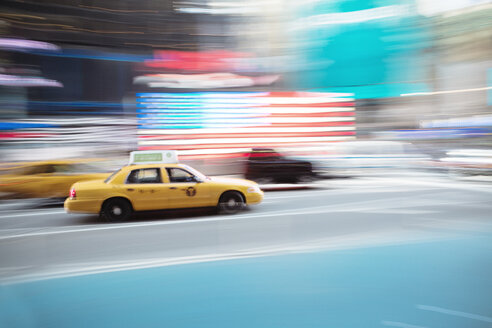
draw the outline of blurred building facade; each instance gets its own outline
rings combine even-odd
[[[55,119],[90,118],[91,126],[74,124],[69,132],[94,131],[95,124],[103,130],[128,128],[123,134],[107,140],[120,140],[125,135],[132,139],[123,149],[127,151],[136,147],[136,93],[144,91],[185,92],[216,91],[291,91],[336,92],[355,94],[357,111],[357,138],[408,138],[409,132],[402,137],[396,131],[427,129],[435,121],[486,114],[490,109],[491,42],[490,1],[458,1],[462,5],[440,8],[427,0],[337,1],[310,0],[301,2],[276,0],[262,1],[138,1],[77,0],[27,1],[4,0],[1,4],[0,25],[0,59],[3,72],[10,80],[0,85],[0,117],[4,119],[2,144],[42,145],[46,140],[29,139],[43,131],[28,125],[16,130],[11,123],[48,123]],[[110,120],[118,121],[118,127],[107,125]],[[417,133],[416,140],[427,140]],[[467,135],[457,134],[457,140]]]
[[[483,90],[471,91],[491,86],[487,80],[492,64],[492,23],[490,19],[492,15],[492,7],[489,3],[465,8],[442,14],[432,18],[434,34],[433,61],[434,68],[433,75],[433,91],[445,91],[449,90],[454,92],[437,94],[434,101],[436,105],[436,113],[444,117],[449,116],[486,114],[490,112],[490,102],[487,98],[487,92]]]
[[[415,133],[416,141],[429,141],[449,147],[490,147],[492,130],[490,111],[491,107],[490,94],[491,84],[490,75],[492,64],[492,23],[490,19],[492,12],[492,3],[488,1],[463,1],[441,6],[434,5],[429,1],[420,1],[423,6],[424,20],[430,34],[430,43],[424,54],[428,61],[426,78],[428,90],[408,94],[401,98],[415,109],[421,108],[423,111],[412,111],[415,116],[415,125],[411,129],[424,129]],[[425,8],[425,3],[430,4],[431,8]]]

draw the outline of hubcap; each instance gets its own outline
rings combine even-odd
[[[237,203],[236,203],[235,199],[232,198],[228,200],[227,205],[232,208],[234,208],[235,207]]]
[[[122,209],[120,207],[116,207],[116,206],[112,208],[112,213],[115,215],[121,215],[122,213]]]

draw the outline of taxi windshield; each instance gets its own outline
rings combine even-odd
[[[187,165],[183,165],[184,169],[185,168],[191,173],[195,176],[200,178],[201,180],[206,181],[204,180],[209,180],[210,178],[198,171],[191,167]]]

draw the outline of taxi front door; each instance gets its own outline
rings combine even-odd
[[[167,194],[168,196],[169,208],[182,208],[197,207],[212,206],[209,186],[204,182],[198,182],[196,178],[192,174],[185,170],[180,168],[167,168],[164,173],[168,174]]]

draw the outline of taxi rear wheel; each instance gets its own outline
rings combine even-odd
[[[127,200],[119,198],[110,199],[105,202],[102,207],[101,213],[101,218],[109,222],[119,222],[124,221],[130,218],[132,214],[132,208],[130,204]]]
[[[221,213],[229,214],[233,214],[238,212],[239,211],[244,208],[245,204],[243,197],[239,192],[232,191],[228,191],[223,194],[220,198],[218,206]]]

